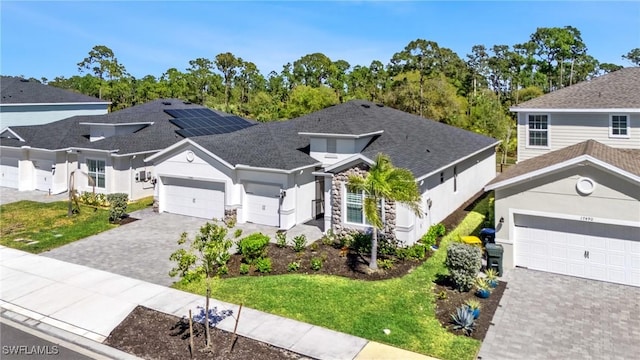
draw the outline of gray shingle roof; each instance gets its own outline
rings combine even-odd
[[[587,155],[635,175],[640,176],[640,150],[634,149],[622,149],[610,147],[594,140],[588,140],[583,142],[554,151],[523,161],[515,165],[510,167],[489,183],[488,186],[502,182],[511,179],[573,159],[583,155]]]
[[[107,101],[84,95],[79,93],[42,84],[35,81],[29,81],[18,77],[6,76],[0,77],[0,104],[63,103],[108,103]]]
[[[309,156],[309,137],[298,134],[303,133],[363,134],[384,130],[383,134],[376,136],[361,153],[372,159],[380,152],[389,154],[395,166],[409,169],[417,176],[424,175],[448,165],[475,152],[497,143],[491,138],[413,115],[366,101],[356,100],[334,106],[288,121],[261,124],[230,134],[191,138],[196,142],[233,165],[239,164],[289,170],[302,166],[315,164],[319,162]]]
[[[640,108],[640,67],[630,67],[606,74],[592,80],[578,83],[555,91],[522,103],[517,106],[511,108],[512,112],[521,109],[617,109]]]
[[[31,126],[16,126],[10,128],[26,141],[22,142],[15,139],[2,139],[2,145],[16,147],[27,146],[52,150],[72,147],[105,150],[118,150],[118,155],[141,152],[161,150],[183,139],[175,131],[180,128],[168,121],[173,118],[163,111],[169,109],[204,108],[199,105],[186,103],[178,99],[160,99],[111,113],[102,115],[86,116],[77,116],[47,124]],[[89,138],[90,129],[89,125],[83,125],[79,123],[130,123],[133,122],[152,122],[154,123],[132,134],[118,135],[106,138],[102,140],[91,142]]]

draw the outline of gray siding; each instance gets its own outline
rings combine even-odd
[[[534,114],[549,114],[549,148],[545,149],[529,147],[527,143],[527,115],[535,113],[518,113],[518,161],[522,161],[556,150],[591,139],[611,147],[640,149],[640,114],[628,114],[630,122],[630,136],[626,138],[609,137],[610,114],[621,114],[617,112],[607,113],[547,113],[543,111]]]

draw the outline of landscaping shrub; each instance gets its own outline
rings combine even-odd
[[[443,236],[446,232],[446,228],[443,224],[437,223],[439,224],[432,225],[426,233],[422,237],[420,240],[421,243],[429,247],[436,244],[436,241],[439,236]]]
[[[316,240],[316,242],[314,242],[309,246],[312,251],[317,251],[319,248],[319,244]]]
[[[234,237],[237,238],[238,238],[242,235],[243,231],[242,229],[236,229],[234,233]]]
[[[290,262],[287,267],[289,272],[295,272],[299,270],[300,266],[300,262]]]
[[[350,248],[361,254],[370,254],[371,248],[372,234],[369,232],[364,232],[355,230],[349,233],[350,239]],[[388,237],[379,232],[378,235],[378,255],[383,256],[396,255],[398,244],[396,240]]]
[[[218,268],[217,274],[220,275],[227,275],[229,271],[228,268],[229,267],[225,264]]]
[[[239,272],[240,274],[245,275],[249,273],[250,269],[250,265],[248,264],[242,263],[241,265],[240,263]]]
[[[472,312],[469,312],[466,306],[462,306],[457,308],[455,313],[451,315],[451,320],[453,324],[453,329],[456,330],[460,329],[464,331],[465,335],[470,336],[473,331],[475,327],[475,320]]]
[[[448,268],[451,279],[459,291],[467,292],[473,287],[476,276],[481,267],[481,252],[480,248],[462,243],[454,242],[447,247],[447,256],[445,262],[446,267]]]
[[[105,207],[109,205],[106,195],[101,193],[87,192],[83,192],[79,197],[79,201],[84,204],[91,206]]]
[[[287,246],[286,232],[280,232],[280,231],[276,233],[276,245],[281,248],[283,248]]]
[[[393,260],[391,259],[383,259],[385,260],[378,259],[377,262],[377,264],[380,269],[387,270],[392,268],[393,266]]]
[[[302,252],[305,249],[307,240],[305,235],[301,234],[293,238],[293,247],[294,251],[298,252]]]
[[[403,260],[409,259],[418,260],[424,259],[426,255],[427,247],[425,244],[418,243],[406,248],[398,248],[396,251],[396,255],[398,259]]]
[[[310,260],[310,265],[311,269],[315,271],[319,271],[321,268],[323,264],[323,260],[322,259],[318,257],[315,257]]]
[[[261,273],[270,273],[272,270],[272,263],[270,258],[258,258],[256,262],[256,269]]]
[[[106,196],[106,201],[110,204],[109,215],[109,221],[112,223],[119,221],[126,213],[128,202],[128,195],[124,193],[113,193],[115,194],[110,194]]]
[[[322,241],[323,244],[327,246],[331,246],[335,243],[336,239],[332,229],[329,229],[329,230],[326,235],[323,236],[321,241]]]
[[[243,255],[245,262],[252,264],[258,259],[264,257],[266,254],[266,249],[270,239],[268,236],[261,233],[254,233],[242,239],[237,243],[239,252]]]

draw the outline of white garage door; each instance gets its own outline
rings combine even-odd
[[[603,224],[533,216],[515,215],[515,265],[532,269],[623,284],[640,286],[640,229],[634,227]]]
[[[250,183],[245,184],[247,213],[247,221],[258,224],[273,226],[280,226],[279,208],[280,198],[280,187],[277,186]]]
[[[19,160],[16,158],[0,157],[0,186],[9,188],[13,188],[17,189],[19,186],[19,170],[18,166]]]
[[[53,179],[52,168],[53,162],[49,161],[39,160],[34,162],[35,164],[36,186],[36,190],[49,191],[52,187],[52,177]]]
[[[195,217],[220,220],[224,218],[224,183],[216,182],[202,181],[163,177],[162,180],[163,187],[160,200],[164,211],[177,214]]]

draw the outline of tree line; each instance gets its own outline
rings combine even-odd
[[[352,65],[344,60],[334,60],[321,53],[308,54],[283,66],[280,72],[273,71],[264,76],[254,63],[227,52],[216,55],[213,59],[199,58],[190,61],[186,69],[170,68],[159,77],[149,75],[139,78],[132,76],[109,47],[102,45],[94,46],[78,65],[79,74],[68,78],[60,76],[50,81],[41,78],[44,83],[111,101],[112,111],[160,98],[179,98],[259,121],[273,121],[292,118],[353,99],[365,99],[421,116],[480,133],[502,140],[502,153],[515,152],[514,122],[508,107],[555,90],[620,69],[620,65],[600,62],[590,55],[579,30],[571,26],[538,29],[524,43],[511,45],[474,45],[465,58],[432,40],[416,39],[394,54],[386,64],[376,59],[368,65]],[[636,48],[621,56],[636,66],[640,65],[640,48]]]

